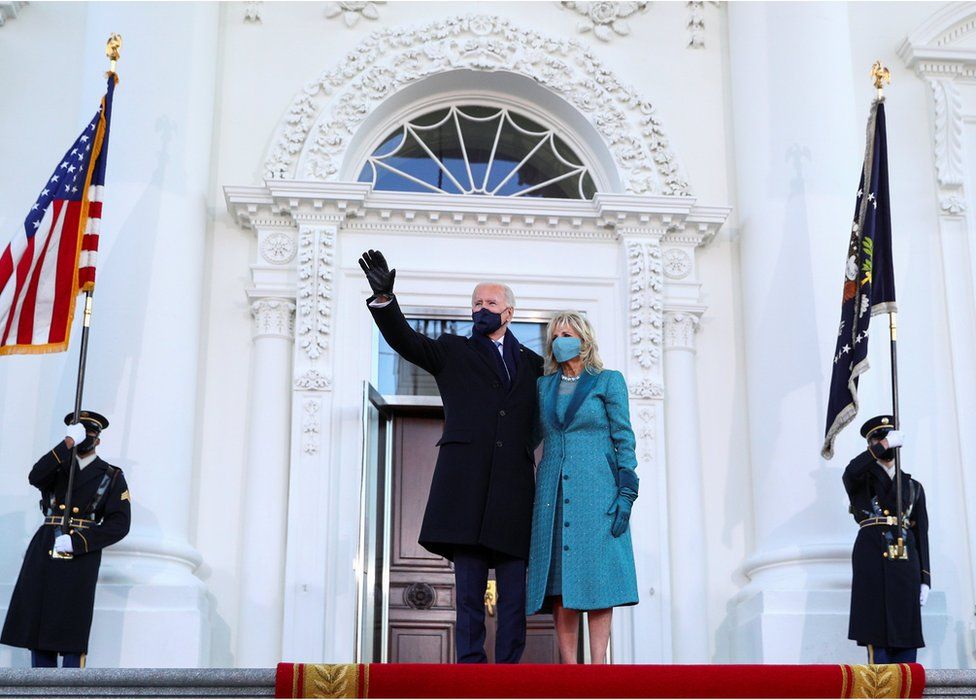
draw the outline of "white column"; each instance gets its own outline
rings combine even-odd
[[[104,42],[111,32],[121,32],[125,41],[118,67],[121,81],[116,90],[109,148],[105,199],[84,404],[107,415],[111,422],[99,452],[124,470],[133,502],[131,534],[106,552],[97,591],[89,661],[92,666],[208,666],[210,649],[209,605],[203,583],[194,574],[202,559],[190,543],[194,479],[205,251],[209,223],[210,165],[216,75],[219,8],[214,3],[96,5],[88,5],[83,46],[74,60],[84,63],[85,104],[65,110],[66,118],[90,118],[105,84]],[[73,383],[65,376],[59,398],[64,406]],[[71,358],[77,358],[77,336],[72,336]],[[73,375],[72,359],[65,374]]]
[[[280,660],[282,629],[290,441],[291,366],[293,346],[295,303],[284,298],[259,298],[250,305],[254,321],[254,340],[250,385],[250,403],[242,523],[239,609],[236,663],[238,667],[270,667]]]
[[[829,377],[829,362],[837,331],[843,254],[848,238],[856,180],[863,156],[865,123],[873,92],[866,76],[867,66],[851,66],[848,6],[838,3],[733,3],[729,5],[730,71],[741,248],[740,257],[754,514],[754,550],[742,569],[749,582],[737,599],[733,626],[737,661],[807,663],[864,660],[847,635],[850,570],[849,555],[853,535],[840,479],[845,464],[859,446],[855,427],[844,432],[834,462],[820,460]]]
[[[679,311],[666,311],[664,330],[665,411],[669,518],[672,636],[673,659],[675,663],[707,663],[709,659],[707,612],[706,560],[703,547],[705,522],[703,507],[702,472],[695,349],[695,337],[699,324],[699,312]]]

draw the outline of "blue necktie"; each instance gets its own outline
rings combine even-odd
[[[493,341],[493,342],[498,350],[502,360],[502,365],[505,370],[506,375],[508,382],[511,382],[511,375],[506,362],[505,361],[503,347],[502,343],[498,341]]]

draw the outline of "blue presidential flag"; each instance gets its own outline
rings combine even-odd
[[[858,410],[858,377],[869,369],[868,355],[869,327],[872,315],[895,311],[895,285],[891,246],[891,226],[889,200],[885,116],[883,99],[873,103],[868,123],[866,149],[845,265],[841,315],[835,350],[832,358],[832,373],[822,455],[829,460],[833,455],[833,443],[838,433],[855,418]]]

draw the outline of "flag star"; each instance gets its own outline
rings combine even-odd
[[[47,196],[49,192],[49,190],[47,189],[43,189],[41,195],[43,196]]]
[[[71,173],[72,173],[77,169],[73,166],[69,166],[68,168],[68,172]]]
[[[863,334],[859,333],[855,340],[855,344],[857,344],[861,342],[863,338]]]
[[[96,123],[92,122],[89,127],[90,130],[94,130],[95,128],[95,124]]]
[[[33,227],[35,230],[39,228],[40,223],[40,219],[36,221],[32,222]]]
[[[78,191],[78,188],[76,187],[72,187],[71,190],[74,194],[75,193]]]
[[[843,346],[843,351],[845,354],[850,352],[850,348],[851,349],[849,345],[845,344],[844,348]]]
[[[86,153],[88,151],[90,151],[90,144],[88,144],[89,145],[86,145],[85,149]]]
[[[873,193],[869,193],[868,196],[868,201],[875,201],[875,194]]]
[[[79,139],[83,142],[87,142],[88,138],[88,136],[86,135],[82,135]]]
[[[70,152],[70,155],[75,155],[78,153],[78,149],[76,148]]]
[[[860,197],[863,195],[863,189],[859,189],[857,193],[857,196]]]
[[[32,211],[36,210],[39,208],[39,204],[35,202],[31,208]]]
[[[67,167],[68,167],[68,162],[66,161],[61,163],[60,168],[63,169]]]
[[[56,175],[53,175],[51,179],[52,182],[57,182],[59,179],[60,178]]]

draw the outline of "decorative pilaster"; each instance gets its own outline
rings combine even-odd
[[[664,367],[668,398],[665,407],[667,431],[667,488],[669,508],[669,539],[670,543],[672,640],[675,663],[707,663],[709,658],[707,607],[701,602],[707,600],[706,563],[699,547],[690,547],[689,543],[700,542],[706,525],[704,511],[702,486],[703,482],[695,348],[695,336],[700,324],[701,310],[667,310],[664,315]]]
[[[242,545],[240,572],[239,624],[236,665],[240,667],[264,666],[281,658],[281,651],[288,488],[290,428],[290,382],[296,304],[288,298],[258,298],[251,305],[251,313],[254,321],[250,403],[242,519]]]

